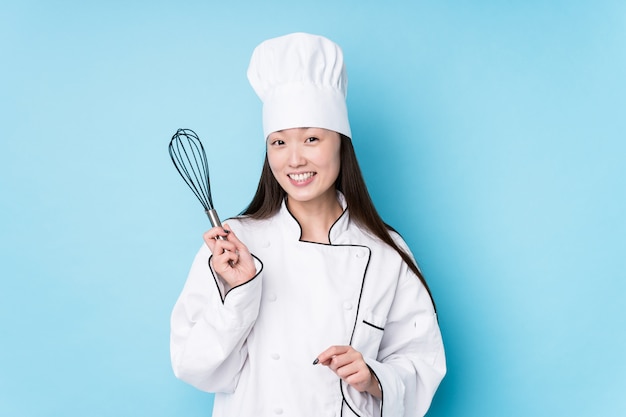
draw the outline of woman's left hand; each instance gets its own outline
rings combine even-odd
[[[330,368],[334,373],[351,386],[360,392],[367,392],[379,399],[383,396],[377,379],[365,362],[361,353],[350,346],[332,346],[317,356],[315,364],[319,363]]]

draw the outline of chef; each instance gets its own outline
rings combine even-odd
[[[424,416],[446,371],[444,349],[431,293],[405,241],[380,218],[370,198],[355,155],[346,104],[347,78],[341,48],[324,36],[296,33],[264,41],[254,50],[248,70],[248,79],[263,103],[263,125],[266,155],[256,194],[242,214],[207,232],[171,315],[171,360],[175,376],[203,391],[215,393],[213,417],[288,416],[366,416],[411,417]],[[237,167],[233,166],[232,175],[237,175]]]

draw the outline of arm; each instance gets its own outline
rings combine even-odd
[[[376,416],[389,416],[420,417],[427,412],[435,392],[446,372],[445,354],[436,315],[429,294],[416,276],[403,261],[396,263],[389,257],[379,257],[373,261],[370,270],[373,282],[377,282],[364,298],[364,307],[357,322],[351,345],[362,353],[365,362],[380,384],[381,398],[360,392],[358,388],[342,380],[342,392],[348,406],[359,415]],[[406,249],[403,241],[398,238],[398,243]]]
[[[393,303],[389,313],[377,360],[367,358],[366,361],[380,382],[383,393],[382,415],[402,415],[408,417],[416,417],[425,415],[437,389],[446,372],[445,354],[436,315],[429,296],[426,290],[414,275],[406,273],[402,278],[396,291]]]
[[[252,264],[256,275],[244,282],[235,284],[227,294],[221,292],[222,280],[211,266],[221,262],[213,262],[213,256],[207,245],[203,245],[193,263],[186,284],[172,312],[170,345],[172,366],[176,376],[201,390],[211,392],[232,392],[237,383],[239,375],[247,356],[246,339],[258,315],[261,293],[261,272],[262,266],[259,260],[250,256],[249,260]],[[250,254],[246,252],[242,257]]]

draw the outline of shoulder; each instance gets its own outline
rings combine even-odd
[[[257,228],[262,227],[267,224],[272,220],[270,219],[255,219],[248,216],[236,216],[227,219],[222,222],[225,223],[234,228],[242,229],[247,228]]]
[[[359,229],[367,241],[366,245],[371,249],[371,254],[373,262],[382,262],[384,266],[399,276],[409,276],[413,277],[415,275],[409,266],[398,251],[389,244],[383,241],[378,237],[361,228]],[[387,228],[388,232],[393,242],[398,248],[401,251],[408,255],[412,262],[419,270],[419,266],[409,246],[402,236],[397,231],[392,228]]]
[[[228,225],[240,239],[248,239],[263,235],[269,231],[274,218],[262,219],[256,219],[246,216],[237,216],[225,220],[223,223]]]
[[[393,229],[389,229],[389,233],[395,244],[402,250],[412,257],[413,257],[413,255],[408,245],[404,239],[398,232]]]
[[[351,233],[355,243],[369,248],[370,249],[373,260],[377,259],[383,261],[387,264],[398,264],[402,263],[402,259],[400,255],[391,245],[387,243],[367,229],[353,224],[353,227]],[[403,249],[407,248],[406,244],[399,234],[394,231],[388,230],[392,239],[397,245]]]
[[[355,229],[365,243],[366,241],[368,246],[373,246],[374,248],[388,250],[392,252],[397,253],[395,249],[368,230],[360,226],[353,224],[353,234]],[[404,239],[395,229],[388,227],[387,231],[389,235],[395,244],[401,249],[410,254],[411,252],[408,245]]]

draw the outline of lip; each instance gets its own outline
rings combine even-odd
[[[308,171],[306,172],[292,173],[287,175],[288,178],[291,184],[295,186],[303,186],[307,185],[312,182],[317,174],[316,172]]]

